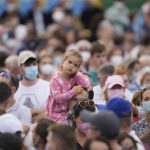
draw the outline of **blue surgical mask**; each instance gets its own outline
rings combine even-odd
[[[56,65],[60,65],[60,64],[62,60],[62,55],[59,55],[55,57],[54,60],[54,64]]]
[[[150,101],[146,101],[142,102],[144,110],[146,113],[150,112]]]
[[[38,72],[38,67],[36,66],[28,66],[30,67],[25,67],[24,72],[25,70],[25,77],[29,80],[35,80],[37,78]]]

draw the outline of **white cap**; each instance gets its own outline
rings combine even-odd
[[[23,132],[23,126],[21,122],[13,115],[6,113],[8,114],[1,115],[0,118],[0,132],[3,133],[9,133],[14,134],[19,131]]]
[[[37,59],[36,55],[31,51],[27,50],[23,51],[19,54],[18,60],[19,62],[19,65],[24,64],[28,59],[32,58]]]

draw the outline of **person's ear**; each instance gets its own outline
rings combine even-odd
[[[24,67],[23,64],[19,66],[21,67],[19,68],[21,73],[25,72],[24,71]]]
[[[34,145],[38,145],[38,142],[39,144],[41,139],[40,136],[36,134],[35,140],[34,141]]]
[[[12,93],[13,95],[16,91],[16,88],[15,87],[11,87]]]

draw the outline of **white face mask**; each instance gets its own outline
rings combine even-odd
[[[91,56],[89,52],[85,51],[84,51],[80,53],[82,54],[81,55],[84,63],[88,61],[89,60]]]
[[[55,11],[52,15],[53,20],[56,22],[57,22],[64,21],[62,20],[66,17],[65,16],[64,12],[60,11]]]
[[[108,89],[107,93],[109,98],[118,97],[124,97],[125,95],[125,91],[122,87],[122,89]]]
[[[118,65],[122,63],[123,61],[123,57],[119,55],[115,55],[111,57],[110,62],[114,65]]]
[[[143,107],[142,106],[138,106],[136,107],[138,111],[138,116],[139,118],[143,118],[145,116],[145,112]]]
[[[41,66],[40,69],[43,74],[48,75],[52,74],[54,71],[55,67],[53,65],[49,64],[45,64]]]
[[[150,113],[150,101],[146,101],[142,102],[144,110],[146,113]]]

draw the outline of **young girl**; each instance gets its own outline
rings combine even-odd
[[[71,124],[70,123],[68,117],[69,106],[69,102],[71,98],[77,95],[82,92],[83,88],[86,89],[87,89],[90,87],[90,83],[88,79],[85,76],[78,72],[81,64],[82,62],[82,58],[80,54],[76,51],[75,50],[71,50],[67,52],[66,53],[62,61],[60,74],[59,73],[51,78],[50,85],[50,94],[48,99],[46,108],[48,112],[50,118],[55,121],[59,123]]]

